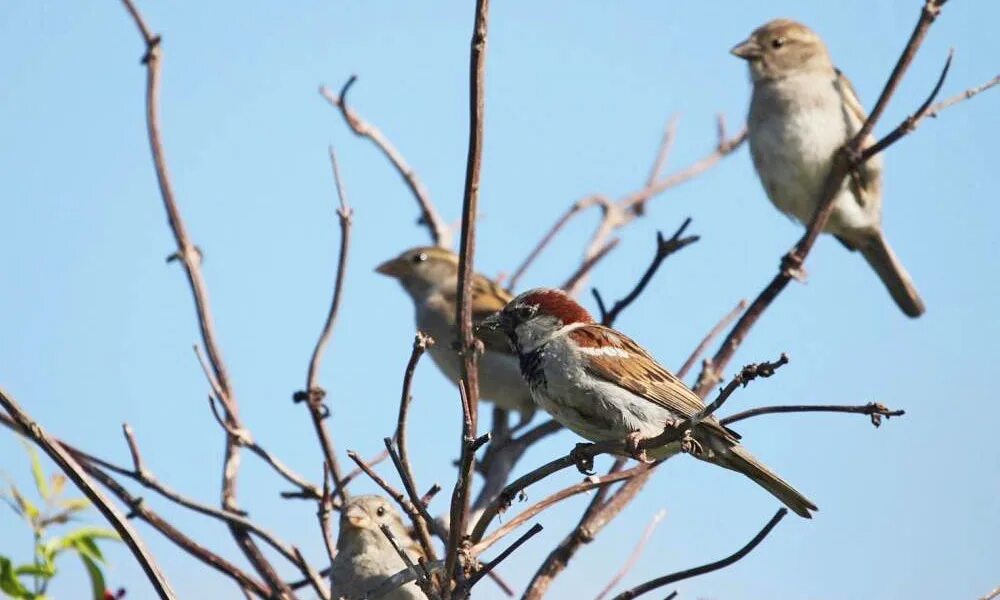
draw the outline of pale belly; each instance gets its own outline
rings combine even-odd
[[[809,102],[793,105],[784,104],[780,110],[756,97],[751,108],[750,150],[756,170],[771,202],[780,210],[800,223],[809,224],[821,195],[832,157],[859,125],[845,113],[833,88],[827,83],[828,91],[816,94]],[[834,212],[826,228],[829,233],[841,234],[848,230],[870,227],[878,223],[877,203],[867,208],[858,201],[845,180],[834,202]]]

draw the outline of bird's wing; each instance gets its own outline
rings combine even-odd
[[[858,203],[863,207],[868,207],[881,200],[881,174],[880,161],[874,157],[849,174],[851,191]],[[848,78],[837,68],[835,86],[841,98],[848,132],[853,136],[861,127],[868,117],[860,101],[858,94]],[[862,145],[862,149],[869,147],[875,143],[874,137],[869,133]]]
[[[594,324],[574,329],[568,333],[577,344],[586,362],[586,370],[596,377],[615,384],[664,408],[680,417],[692,417],[704,408],[703,402],[685,384],[659,363],[632,339],[610,328]]]
[[[491,280],[477,273],[472,280],[472,323],[477,324],[487,317],[502,309],[512,298],[511,294]],[[502,353],[513,354],[506,336],[502,331],[480,330],[475,334],[483,343],[487,350]],[[457,302],[457,296],[446,298],[452,302]]]

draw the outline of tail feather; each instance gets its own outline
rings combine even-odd
[[[918,317],[925,312],[925,306],[910,276],[894,253],[882,233],[867,238],[857,247],[871,267],[875,270],[892,297],[902,311],[908,316],[914,318]]]
[[[765,489],[795,513],[805,518],[812,518],[810,511],[819,510],[814,504],[762,463],[747,450],[740,445],[730,446],[728,451],[718,456],[718,464],[725,467],[743,474]]]

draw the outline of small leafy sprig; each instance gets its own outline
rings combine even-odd
[[[40,502],[32,502],[8,479],[8,490],[0,489],[0,499],[28,524],[32,531],[34,542],[34,556],[31,562],[18,564],[0,552],[0,591],[6,597],[22,600],[45,600],[47,587],[57,573],[56,558],[65,553],[77,554],[90,577],[93,600],[124,597],[124,590],[113,593],[108,591],[102,569],[105,560],[96,540],[119,540],[118,535],[110,529],[88,526],[79,527],[63,535],[50,535],[50,529],[55,526],[65,525],[78,519],[80,514],[90,508],[90,502],[85,498],[64,497],[67,478],[58,472],[47,477],[38,454],[33,447],[25,443],[30,462],[32,475]]]

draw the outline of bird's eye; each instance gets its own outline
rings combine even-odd
[[[412,262],[418,264],[427,260],[428,257],[426,253],[421,252],[417,254],[412,257]]]
[[[523,305],[516,308],[516,313],[517,317],[521,320],[525,320],[529,319],[534,315],[536,311],[536,307],[532,305]]]
[[[771,44],[772,48],[777,49],[781,48],[786,42],[786,38],[782,37],[777,37],[771,40]]]
[[[379,506],[376,511],[376,515],[379,517],[383,517],[384,516],[386,512],[386,508],[383,506]]]

